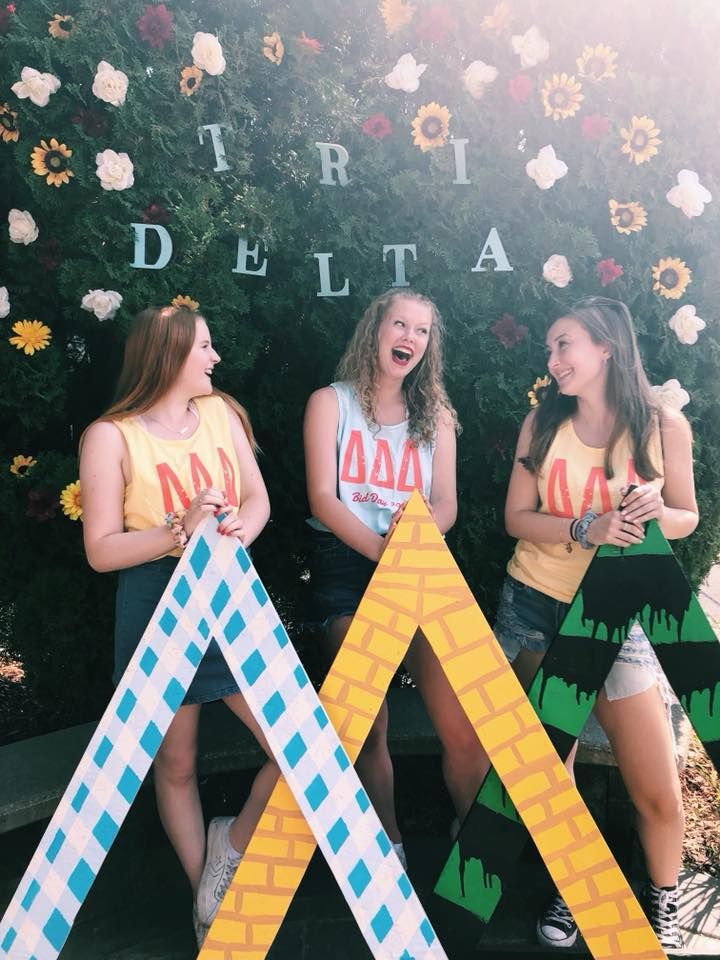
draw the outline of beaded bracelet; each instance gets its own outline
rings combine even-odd
[[[595,545],[590,542],[587,537],[587,531],[592,522],[597,518],[597,514],[589,510],[576,522],[574,530],[575,538],[582,548],[588,550],[593,549]]]
[[[184,550],[188,542],[188,536],[183,524],[184,514],[177,512],[169,512],[164,515],[164,521],[166,525],[171,532],[177,549]]]

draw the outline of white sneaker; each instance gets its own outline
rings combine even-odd
[[[406,873],[408,869],[407,859],[402,842],[392,843],[393,849]]]
[[[229,829],[234,817],[220,817],[212,820],[209,825],[207,839],[206,860],[196,897],[198,922],[209,927],[217,912],[229,885],[233,878],[242,855],[233,849],[229,840]]]

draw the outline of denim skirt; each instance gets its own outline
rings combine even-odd
[[[377,565],[376,563],[345,544],[330,532],[320,531],[308,527],[310,539],[309,562],[312,597],[312,620],[326,626],[334,619],[341,616],[353,616]]]

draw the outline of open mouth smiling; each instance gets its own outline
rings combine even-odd
[[[401,348],[392,348],[392,354],[393,360],[400,365],[407,365],[411,360],[414,354],[409,349]]]

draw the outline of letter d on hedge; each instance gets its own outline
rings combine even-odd
[[[173,248],[171,237],[167,230],[160,224],[131,223],[134,233],[134,259],[129,265],[135,268],[160,270],[164,268],[171,259]],[[153,264],[146,261],[146,235],[149,230],[155,231],[160,241],[160,249],[156,260]]]

